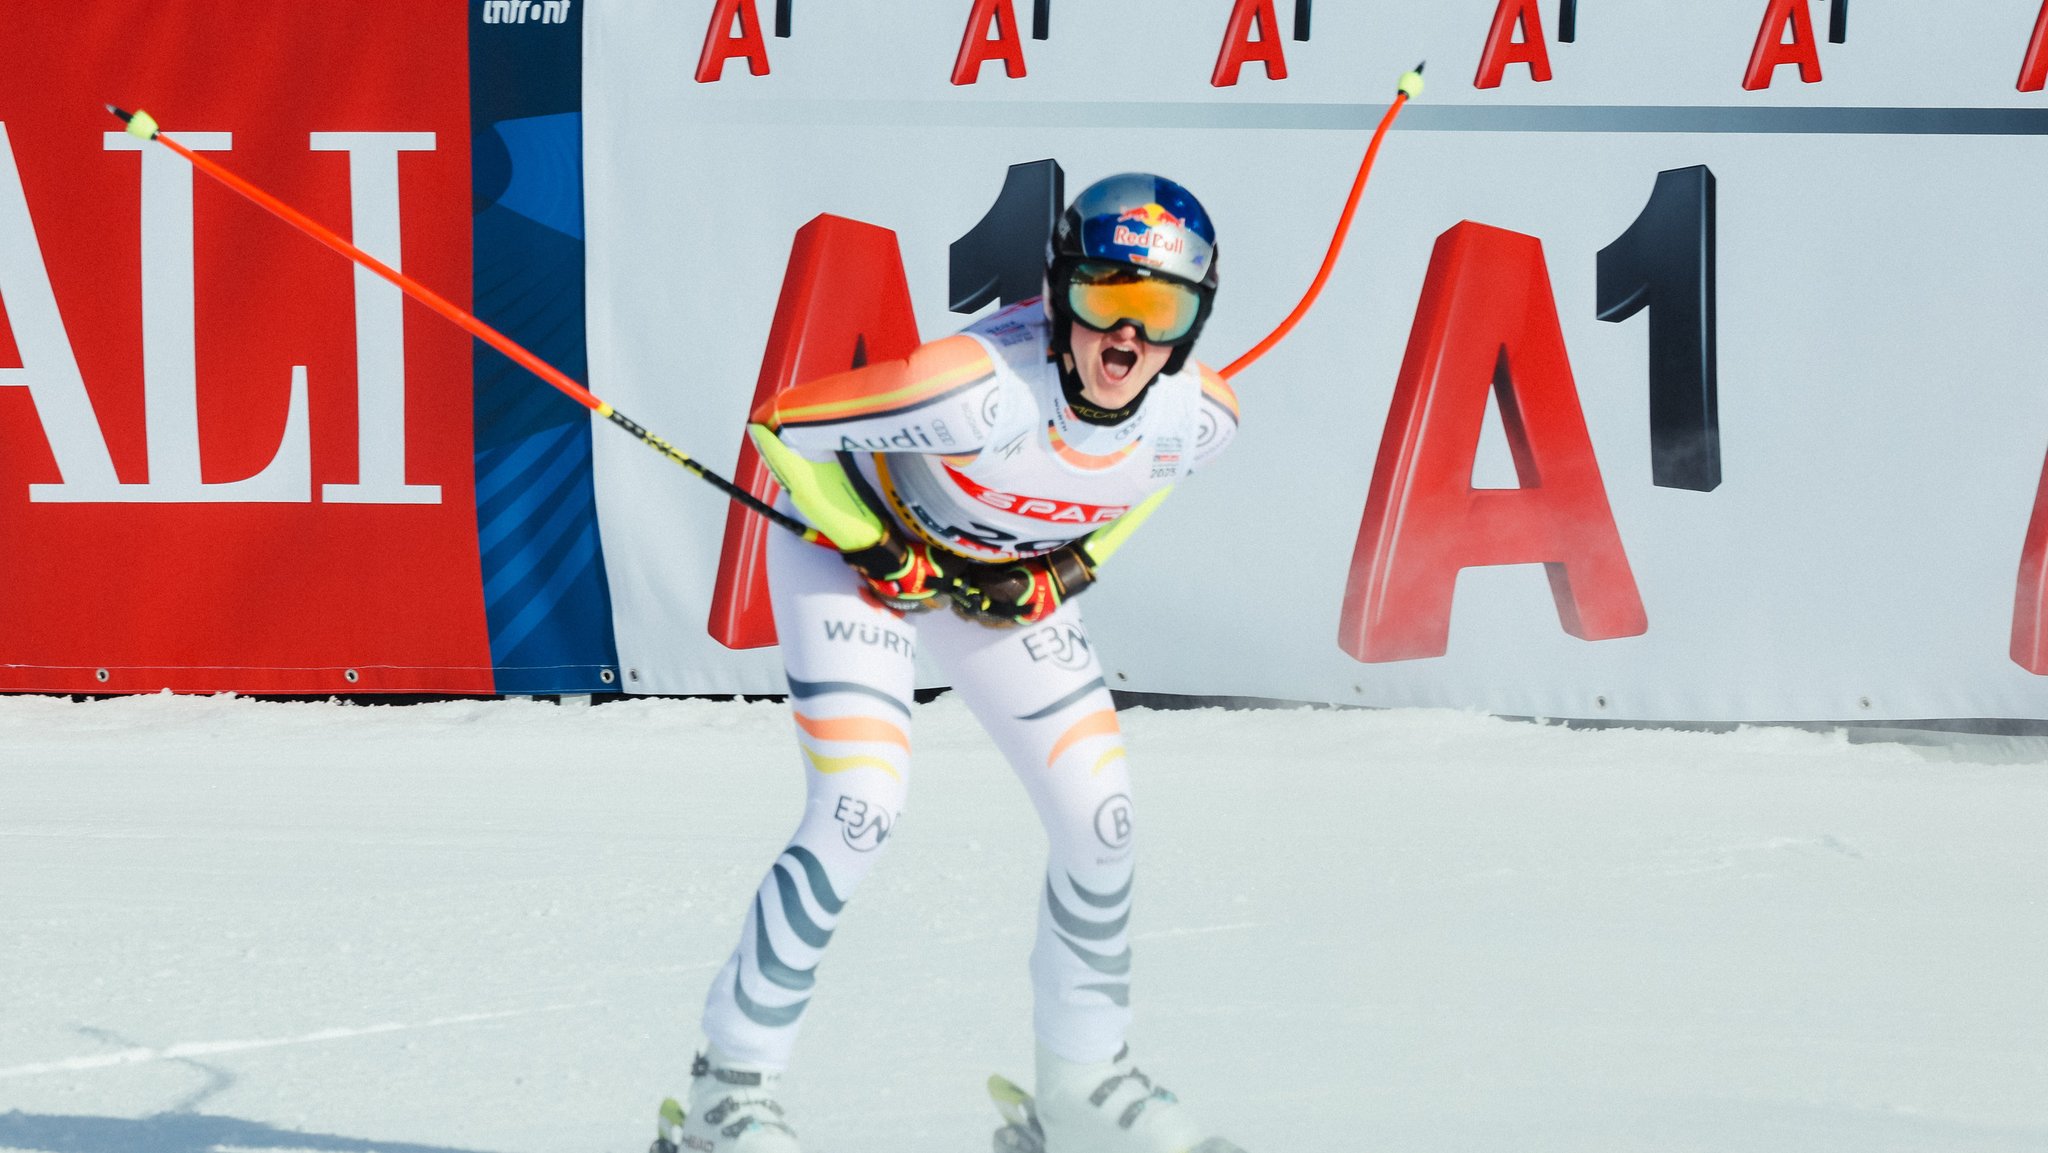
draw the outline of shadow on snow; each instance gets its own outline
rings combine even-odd
[[[483,1153],[478,1150],[298,1132],[234,1118],[190,1113],[163,1114],[137,1119],[85,1116],[40,1115],[11,1112],[0,1115],[0,1147],[47,1153],[211,1153],[219,1147],[250,1151],[285,1150],[324,1153]]]

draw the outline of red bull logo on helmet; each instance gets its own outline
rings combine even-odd
[[[1124,211],[1119,217],[1119,222],[1140,221],[1150,228],[1158,228],[1168,226],[1186,228],[1186,222],[1183,217],[1176,215],[1157,203],[1149,203],[1144,205]]]
[[[1077,199],[1070,213],[1078,218],[1077,255],[1127,262],[1193,282],[1203,281],[1213,263],[1213,232],[1199,205],[1181,189],[1160,178],[1141,174],[1127,174],[1100,182]]]
[[[1158,253],[1177,255],[1185,250],[1185,242],[1180,235],[1150,229],[1140,232],[1119,223],[1113,235],[1114,243],[1123,247],[1148,249]]]
[[[1185,251],[1186,243],[1181,231],[1186,228],[1186,220],[1156,203],[1149,203],[1124,211],[1118,216],[1112,242],[1121,247],[1148,249],[1162,255],[1179,255]],[[1171,232],[1162,230],[1168,228],[1176,229]]]

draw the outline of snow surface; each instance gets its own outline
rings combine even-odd
[[[2048,756],[2041,737],[1911,744],[1777,728],[1708,733],[1569,729],[1446,711],[1126,711],[1141,823],[1134,1050],[1143,1065],[1250,1151],[2048,1151]],[[0,697],[0,1149],[42,1152],[640,1153],[658,1100],[683,1086],[704,986],[734,941],[749,893],[795,823],[802,787],[784,707],[771,703],[635,700],[582,708],[511,699],[384,707],[160,696],[92,702]],[[1026,968],[1043,843],[1020,788],[955,699],[921,706],[911,808],[828,952],[786,1099],[815,1153],[981,1153],[995,1122],[980,1085],[991,1070],[1029,1077]]]

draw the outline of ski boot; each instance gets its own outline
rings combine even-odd
[[[1245,1153],[1241,1148],[1221,1138],[1207,1137],[1174,1095],[1129,1063],[1127,1047],[1108,1062],[1080,1063],[1067,1061],[1039,1046],[1037,1058],[1037,1097],[998,1076],[990,1078],[989,1092],[1008,1123],[994,1135],[994,1153]]]
[[[664,1101],[659,1112],[657,1137],[649,1153],[802,1153],[794,1131],[783,1119],[784,1109],[773,1096],[781,1073],[727,1060],[714,1050],[695,1057],[687,1108],[672,1098]]]

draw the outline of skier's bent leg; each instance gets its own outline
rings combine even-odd
[[[1135,843],[1129,772],[1113,704],[1075,605],[1069,605],[1039,626],[997,631],[959,620],[933,621],[925,635],[964,698],[1009,760],[1038,811],[1050,845],[1031,966],[1034,989],[1034,1031],[1042,1044],[1072,1060],[1108,1060],[1120,1050],[1130,1022],[1131,955],[1127,930],[1133,888]]]
[[[957,688],[1009,759],[1039,812],[1051,845],[1032,957],[1037,1085],[1036,1113],[1047,1153],[1243,1153],[1225,1140],[1205,1138],[1203,1128],[1175,1097],[1134,1064],[1124,1040],[1130,1021],[1131,954],[1128,929],[1134,883],[1135,830],[1130,779],[1120,724],[1076,607],[1071,603],[1042,625],[999,633],[961,622],[933,622],[924,640],[942,658]]]
[[[915,627],[858,596],[850,571],[830,554],[777,534],[770,544],[771,589],[807,792],[804,813],[788,844],[774,861],[750,902],[740,941],[715,979],[707,999],[703,1028],[716,1054],[772,1072],[786,1068],[816,982],[816,970],[849,899],[872,866],[904,806],[910,765],[909,728]]]

